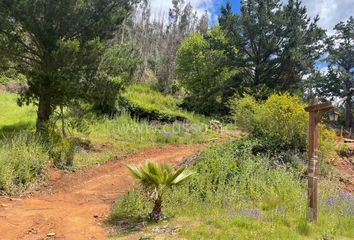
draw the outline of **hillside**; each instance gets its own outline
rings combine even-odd
[[[58,240],[156,240],[161,239],[182,240],[259,240],[345,240],[354,239],[354,38],[354,5],[348,0],[329,1],[271,0],[65,0],[0,0],[0,240]]]

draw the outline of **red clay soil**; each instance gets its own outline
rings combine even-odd
[[[140,163],[146,160],[151,160],[157,162],[168,162],[174,164],[178,163],[184,158],[192,155],[198,150],[203,147],[199,145],[187,145],[178,147],[174,146],[169,146],[162,148],[153,148],[145,150],[135,155],[129,156],[121,159],[117,158],[104,165],[70,174],[54,171],[50,173],[49,187],[44,191],[25,198],[15,199],[0,197],[0,240],[25,239],[33,240],[46,239],[89,240],[94,240],[106,239],[104,227],[104,222],[107,218],[111,207],[116,197],[126,191],[133,186],[133,181],[123,164],[126,163]]]
[[[354,144],[353,140],[341,138],[342,137],[337,136],[336,143],[337,143],[337,147],[338,149],[340,145],[344,144],[348,146],[350,150],[350,152],[349,156],[345,157],[340,157],[335,161],[332,164],[336,170],[339,176],[339,183],[338,188],[346,190],[347,192],[354,193]]]
[[[341,158],[339,162],[335,164],[335,168],[341,177],[339,179],[341,183],[339,187],[351,193],[354,193],[354,165],[353,156],[349,157],[351,158]]]

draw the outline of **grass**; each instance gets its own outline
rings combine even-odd
[[[261,156],[254,156],[251,151],[253,143],[245,140],[240,140],[220,146],[212,147],[202,154],[198,162],[192,167],[197,173],[190,181],[179,188],[174,189],[165,196],[164,212],[170,219],[159,224],[142,224],[140,231],[134,231],[126,227],[122,223],[131,221],[136,224],[137,219],[142,219],[151,209],[151,203],[141,194],[139,189],[134,189],[129,193],[118,199],[111,211],[111,221],[120,231],[111,238],[116,239],[133,235],[144,238],[145,237],[168,239],[174,237],[173,232],[157,233],[155,229],[167,227],[171,229],[178,228],[176,239],[318,239],[351,239],[354,235],[354,198],[350,194],[337,192],[331,182],[320,182],[319,220],[316,224],[306,222],[306,217],[307,202],[306,197],[306,182],[297,171],[287,168],[275,168],[270,166],[269,159]]]
[[[177,120],[182,121],[187,121],[193,123],[207,122],[204,117],[191,113],[184,111],[178,107],[181,103],[181,100],[170,96],[165,96],[146,85],[131,85],[123,95],[123,101],[125,105],[130,112],[137,117],[142,118],[161,121],[166,122],[172,122]]]
[[[36,116],[36,111],[34,106],[27,106],[19,107],[17,104],[17,95],[8,93],[0,93],[0,109],[1,113],[0,118],[0,138],[7,134],[9,134],[20,131],[27,130],[33,130],[35,126]]]
[[[0,120],[0,194],[20,194],[25,192],[34,190],[45,182],[47,164],[48,162],[48,157],[46,152],[39,140],[30,133],[34,130],[35,122],[35,108],[32,106],[25,106],[21,108],[17,104],[17,98],[16,94],[2,93],[0,95],[0,107],[1,111]]]
[[[37,189],[40,186],[45,183],[46,171],[48,164],[48,156],[38,139],[31,135],[23,134],[15,136],[11,139],[7,138],[0,140],[0,194],[19,194]]]
[[[77,154],[74,161],[74,166],[77,168],[94,165],[98,163],[103,163],[115,156],[122,156],[127,154],[134,153],[142,149],[149,147],[161,147],[167,144],[176,145],[199,143],[205,142],[217,135],[208,130],[206,124],[202,123],[197,124],[183,123],[164,124],[160,123],[150,123],[145,120],[132,119],[128,113],[124,113],[114,119],[110,119],[106,118],[89,120],[89,135],[82,135],[81,138],[86,138],[91,142],[94,147],[93,151],[88,152],[82,151]]]
[[[210,132],[207,128],[206,120],[194,118],[194,123],[187,123],[177,122],[172,124],[152,123],[145,120],[134,119],[128,113],[123,113],[115,118],[102,118],[95,116],[82,119],[88,130],[84,133],[72,131],[72,137],[79,140],[79,144],[75,147],[75,151],[72,170],[79,169],[83,167],[89,167],[104,163],[117,156],[118,157],[137,152],[142,149],[150,147],[161,147],[167,144],[173,144],[175,145],[204,142],[211,138],[215,137],[215,133]],[[48,155],[47,153],[48,145],[40,143],[38,139],[34,139],[33,135],[35,127],[36,113],[34,106],[27,106],[19,107],[16,102],[17,98],[16,94],[0,93],[0,108],[3,114],[0,115],[0,172],[2,173],[0,177],[0,191],[3,193],[12,194],[16,192],[23,192],[32,189],[31,185],[37,180],[42,181],[48,161]],[[55,148],[57,152],[65,149],[68,147],[57,143]],[[33,139],[33,144],[28,140],[31,136]]]

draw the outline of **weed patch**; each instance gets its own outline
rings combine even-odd
[[[308,223],[306,219],[307,200],[306,193],[306,181],[302,179],[296,169],[287,168],[279,166],[275,167],[270,165],[270,160],[263,156],[257,156],[252,153],[253,141],[242,139],[219,146],[212,147],[204,152],[192,169],[196,174],[186,183],[181,186],[166,193],[166,198],[164,207],[166,215],[170,217],[169,226],[183,225],[177,234],[188,239],[323,239],[334,238],[349,239],[354,233],[353,217],[354,199],[350,194],[338,193],[331,183],[325,181],[320,184],[319,220],[317,224]],[[126,195],[115,203],[111,213],[111,220],[117,216],[130,218],[128,213],[121,211],[122,201],[128,201]],[[129,195],[131,201],[135,204],[134,209],[143,209],[145,202],[141,195]],[[147,212],[131,210],[135,217],[144,216]],[[145,226],[144,233],[152,232],[152,226]]]
[[[22,134],[10,139],[4,139],[0,141],[0,194],[19,194],[24,192],[33,190],[45,182],[46,173],[46,169],[48,161],[48,156],[38,139],[30,135]]]

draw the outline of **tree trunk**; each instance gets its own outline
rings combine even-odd
[[[45,97],[41,96],[43,97],[40,97],[39,102],[37,113],[37,114],[36,133],[40,135],[43,129],[43,124],[44,124],[49,121],[49,120],[51,113],[51,109],[50,102],[49,98]]]
[[[62,128],[62,133],[64,137],[66,137],[65,126],[65,119],[64,114],[63,107],[61,104],[60,109],[60,113]]]
[[[347,128],[351,128],[352,126],[353,117],[352,114],[352,105],[351,96],[346,102],[345,106],[346,108],[346,112],[345,123]]]
[[[162,209],[162,197],[158,197],[155,201],[154,203],[154,207],[152,212],[150,214],[150,220],[157,222],[163,218]]]

